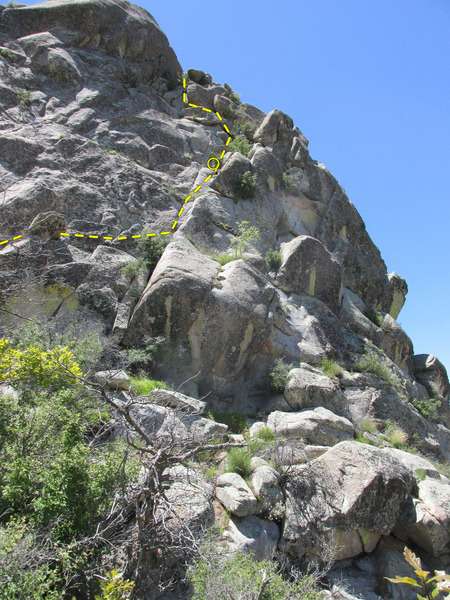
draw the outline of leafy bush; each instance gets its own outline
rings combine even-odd
[[[244,253],[250,248],[251,244],[259,240],[260,232],[255,226],[251,226],[248,221],[237,222],[239,232],[240,233],[231,240],[231,244],[233,248],[234,254],[236,259],[241,258]]]
[[[140,377],[132,376],[130,378],[132,387],[138,395],[148,395],[156,389],[171,390],[170,386],[165,382],[160,380],[154,380],[150,378],[146,377]]]
[[[274,271],[278,271],[282,263],[282,258],[281,254],[279,250],[270,250],[266,252],[265,256],[265,260],[270,269]]]
[[[343,375],[343,370],[338,363],[330,359],[323,357],[321,365],[322,370],[327,376],[332,377],[339,377]]]
[[[290,370],[295,366],[290,363],[285,363],[283,359],[279,358],[281,359],[276,359],[274,365],[272,369],[269,373],[269,389],[272,394],[278,394],[283,393],[286,386],[289,380],[289,374]]]
[[[400,584],[402,583],[419,588],[423,594],[416,593],[418,600],[430,600],[437,597],[441,593],[450,593],[450,576],[443,571],[436,571],[434,576],[430,576],[430,571],[423,571],[421,561],[409,548],[405,547],[404,552],[405,560],[413,567],[416,578],[408,577],[402,577],[398,576],[394,579],[386,577],[385,579],[395,584]]]
[[[254,134],[256,130],[256,126],[253,122],[240,118],[235,121],[233,131],[236,135],[240,134],[244,135],[251,142]]]
[[[0,51],[0,55],[8,60],[12,61],[14,57],[14,55],[10,51],[5,48],[4,48]]]
[[[374,441],[367,438],[366,438],[364,434],[360,432],[356,432],[355,436],[355,440],[361,443],[362,443],[375,446],[377,445]]]
[[[253,198],[257,183],[257,174],[251,175],[251,171],[247,171],[235,182],[234,189],[235,193],[243,199]]]
[[[228,452],[227,459],[227,466],[226,468],[227,472],[233,472],[238,474],[245,479],[248,478],[251,472],[250,467],[250,463],[252,455],[248,448],[233,448]]]
[[[246,136],[242,134],[237,134],[228,145],[228,149],[232,152],[239,152],[245,156],[247,156],[252,148],[252,143],[248,140]]]
[[[220,263],[221,267],[228,263],[233,261],[236,260],[236,257],[230,254],[222,253],[224,254],[220,254],[217,256],[211,257],[215,260]]]
[[[131,281],[136,278],[136,277],[144,266],[145,262],[143,258],[141,257],[121,268],[121,273],[127,278]]]
[[[383,322],[383,318],[382,314],[378,311],[370,307],[367,307],[364,311],[364,315],[374,324],[378,327],[382,327],[381,326]]]
[[[257,434],[257,437],[264,441],[265,441],[269,442],[274,440],[275,438],[275,434],[273,430],[269,427],[268,428],[267,426],[260,429]]]
[[[248,428],[247,417],[240,411],[234,411],[228,412],[213,410],[209,410],[206,414],[209,418],[219,423],[224,423],[229,427],[231,431],[240,434],[244,433]]]
[[[297,577],[296,581],[285,580],[277,569],[276,563],[270,560],[254,561],[251,555],[240,551],[227,555],[217,551],[208,552],[209,556],[197,560],[188,573],[188,577],[194,589],[193,600],[226,600],[237,598],[248,600],[321,600],[323,596],[316,586],[315,581],[312,576]],[[206,556],[204,551],[201,556]]]
[[[123,578],[122,574],[114,570],[105,574],[105,578],[100,583],[102,594],[102,596],[95,595],[95,600],[125,600],[131,597],[131,594],[134,587],[134,582],[128,581]]]
[[[440,400],[431,398],[427,399],[412,398],[411,402],[416,409],[426,418],[436,418],[438,414],[438,410],[440,406]]]
[[[140,241],[139,248],[141,254],[144,260],[146,266],[152,274],[168,243],[167,239],[160,237],[155,237],[146,237]]]
[[[374,351],[369,351],[364,353],[357,365],[358,370],[361,372],[369,372],[374,374],[385,380],[394,387],[399,387],[399,382],[396,377],[392,375],[387,366],[385,365]]]

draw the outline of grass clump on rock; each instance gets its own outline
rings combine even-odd
[[[275,360],[274,366],[268,375],[269,381],[269,389],[272,394],[279,394],[283,393],[287,384],[289,380],[289,373],[294,365],[290,363],[285,363],[283,359],[280,358]]]
[[[226,471],[236,473],[245,479],[249,477],[251,472],[250,466],[250,462],[252,458],[252,454],[248,448],[232,448],[228,453],[227,458],[227,462]]]
[[[342,376],[343,372],[342,368],[339,364],[332,360],[324,357],[321,364],[321,369],[327,376],[332,377],[338,377]]]
[[[170,386],[165,382],[160,380],[156,380],[146,377],[138,377],[132,376],[130,379],[132,388],[140,395],[148,395],[156,389],[170,390]]]

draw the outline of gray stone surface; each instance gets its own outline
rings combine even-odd
[[[259,561],[264,560],[272,560],[274,554],[276,550],[279,537],[279,527],[274,523],[252,515],[243,518],[233,517],[230,520],[229,525],[223,536],[226,539],[231,550],[236,551],[240,551],[252,554],[255,560]]]
[[[357,555],[364,550],[370,552],[374,547],[379,536],[389,534],[394,527],[400,515],[403,501],[414,485],[413,475],[401,462],[380,449],[353,442],[341,442],[308,465],[295,467],[290,475],[287,490],[285,523],[283,533],[283,548],[296,557],[321,555],[326,547],[339,545],[338,555],[340,559]]]
[[[242,477],[235,473],[224,473],[217,478],[215,495],[225,507],[234,515],[240,517],[245,517],[254,514],[257,508],[257,500],[249,487]]]
[[[354,429],[352,423],[344,417],[341,417],[322,407],[318,407],[313,409],[305,409],[299,412],[291,413],[284,413],[279,411],[275,411],[270,414],[267,423],[268,427],[274,430],[278,436],[295,437],[303,438],[310,443],[315,443],[321,445],[331,446],[347,439],[353,439],[353,433]]]

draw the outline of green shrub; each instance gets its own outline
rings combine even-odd
[[[378,433],[378,429],[376,423],[375,424],[372,420],[365,418],[367,419],[363,419],[359,425],[360,429],[369,433],[374,434]]]
[[[231,431],[240,434],[244,433],[248,429],[248,425],[246,416],[239,410],[235,411],[226,412],[222,411],[213,410],[208,410],[206,414],[209,418],[219,423],[223,423],[227,425]]]
[[[274,271],[278,271],[282,263],[282,256],[279,250],[270,250],[266,252],[265,256],[265,260],[270,269]]]
[[[125,277],[131,281],[136,278],[139,273],[145,265],[144,264],[144,259],[141,257],[121,268],[121,272]]]
[[[280,359],[276,359],[274,365],[272,369],[269,373],[269,391],[273,394],[278,394],[283,393],[287,384],[289,380],[289,374],[290,370],[295,366],[290,363],[285,363],[281,357]]]
[[[11,61],[15,58],[14,57],[13,53],[8,50],[4,48],[0,51],[1,56]]]
[[[228,145],[228,150],[232,152],[239,152],[245,156],[247,156],[252,148],[252,143],[248,140],[246,136],[241,134],[237,134]]]
[[[431,398],[427,399],[413,398],[412,397],[411,402],[416,409],[426,418],[436,418],[438,414],[438,410],[440,406],[440,400]]]
[[[343,370],[338,363],[330,359],[323,357],[321,365],[321,369],[327,376],[332,377],[341,377],[343,374]]]
[[[188,572],[188,578],[192,585],[194,591],[193,600],[227,600],[234,599],[257,600],[286,600],[290,599],[303,600],[322,600],[323,595],[317,588],[312,575],[306,575],[297,581],[285,580],[277,569],[277,564],[272,560],[255,561],[251,554],[239,551],[227,555],[220,551],[220,547],[216,541],[217,548],[202,549],[202,554],[192,566]],[[263,585],[265,578],[270,581]]]
[[[132,387],[138,395],[150,395],[150,393],[156,389],[170,390],[170,386],[165,382],[160,380],[156,380],[146,377],[138,377],[132,376],[130,378]]]
[[[237,104],[241,104],[241,99],[240,101],[241,94],[238,93],[234,91],[231,91],[230,98],[233,102]]]
[[[264,441],[269,442],[273,441],[275,438],[275,434],[273,430],[269,427],[268,428],[267,426],[260,429],[257,434],[257,437]]]
[[[226,468],[227,472],[233,472],[238,474],[245,479],[248,478],[251,472],[250,467],[250,462],[252,458],[252,454],[248,448],[233,448],[228,452],[227,459],[227,464]]]
[[[355,440],[361,443],[362,443],[375,446],[377,445],[375,442],[365,437],[363,433],[359,432],[356,432],[355,436]]]
[[[116,150],[108,150],[108,154],[113,155],[120,155],[120,152]]]
[[[374,324],[378,327],[382,327],[381,326],[383,322],[383,318],[382,314],[378,311],[370,307],[367,307],[364,311],[364,315]]]
[[[229,254],[224,253],[222,254],[217,255],[219,256],[211,257],[215,260],[222,266],[236,260],[236,256]]]
[[[233,132],[236,136],[241,134],[247,138],[250,142],[253,140],[253,136],[256,130],[255,124],[250,121],[240,118],[234,123]]]
[[[139,248],[140,253],[144,260],[146,266],[152,274],[168,243],[167,239],[160,237],[147,237],[140,241]]]
[[[251,175],[251,171],[247,171],[235,182],[234,189],[235,193],[243,199],[253,198],[257,183],[257,174]]]
[[[299,172],[295,173],[284,172],[282,176],[282,182],[283,188],[287,190],[290,193],[294,195],[300,195],[298,188],[299,182],[303,175]]]
[[[131,594],[135,584],[132,582],[124,579],[121,573],[114,570],[105,574],[105,578],[100,583],[100,587],[102,592],[101,596],[96,595],[94,600],[125,600],[131,597]]]
[[[378,376],[386,381],[394,387],[399,387],[399,382],[395,376],[393,376],[386,365],[375,352],[371,350],[363,354],[357,365],[358,370],[361,372],[369,372]]]
[[[248,221],[237,222],[239,234],[230,241],[233,248],[235,259],[241,258],[244,253],[250,248],[251,244],[259,240],[260,232],[255,226],[251,226]]]

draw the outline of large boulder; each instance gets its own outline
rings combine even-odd
[[[284,398],[293,411],[297,411],[306,408],[322,406],[337,413],[345,412],[345,399],[336,381],[306,364],[301,363],[299,368],[292,369],[289,373],[289,379],[284,391]]]
[[[244,517],[256,513],[257,504],[257,500],[249,487],[242,477],[236,473],[224,473],[217,478],[216,485],[216,489],[215,494],[219,501],[234,515],[240,517]]]
[[[440,362],[438,358],[432,355],[421,354],[419,355],[415,355],[412,360],[412,366],[414,374],[418,381],[424,385],[429,393],[433,396],[438,395],[443,397],[447,397],[450,391],[450,385],[447,372],[444,365]]]
[[[74,45],[90,48],[101,49],[109,55],[128,59],[145,65],[148,70],[148,75],[155,79],[160,75],[174,80],[182,71],[175,54],[169,44],[166,37],[153,18],[145,9],[124,0],[48,0],[37,5],[4,10],[0,17],[0,31],[18,38],[41,32],[51,31],[57,28],[70,31]],[[74,36],[74,31],[82,35]]]
[[[230,520],[229,525],[223,535],[232,551],[239,551],[251,553],[254,559],[258,561],[265,560],[272,560],[277,547],[279,536],[279,529],[276,523],[262,519],[253,515],[241,518],[232,516]]]
[[[336,312],[340,306],[341,296],[341,281],[342,277],[341,268],[338,262],[319,240],[309,236],[302,235],[289,242],[281,245],[282,262],[277,279],[282,287],[286,291],[301,295],[308,295],[319,299]]]
[[[305,409],[299,412],[291,413],[284,413],[280,411],[275,411],[270,414],[266,425],[271,428],[277,435],[289,437],[301,437],[312,443],[330,446],[346,440],[353,439],[353,425],[348,419],[337,415],[325,408],[321,407],[317,407],[313,409]]]
[[[434,557],[439,557],[445,555],[450,555],[450,483],[427,477],[418,483],[416,496],[411,494],[405,502],[397,524],[394,530],[395,535],[406,542],[415,544]]]
[[[337,445],[308,465],[293,467],[286,488],[286,514],[282,540],[284,549],[295,557],[322,555],[326,550],[325,546],[337,548],[336,558],[342,559],[357,555],[363,551],[372,552],[380,536],[389,534],[399,518],[403,501],[414,485],[414,476],[400,461],[380,449],[355,442],[346,441]]]
[[[254,494],[258,501],[257,514],[266,516],[272,519],[280,519],[284,514],[284,497],[281,489],[279,485],[280,475],[273,467],[263,462],[252,471],[250,478],[250,484]]]

